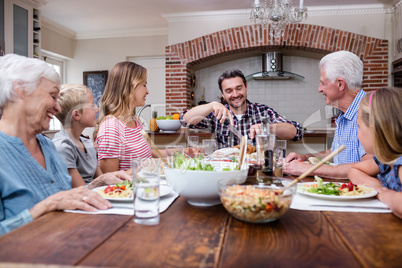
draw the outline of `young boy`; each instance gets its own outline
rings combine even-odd
[[[72,187],[88,184],[95,178],[99,176],[116,176],[124,178],[126,180],[131,180],[131,178],[126,172],[115,172],[103,174],[100,168],[97,164],[97,154],[92,141],[89,138],[82,135],[83,130],[88,127],[95,127],[96,123],[96,116],[99,109],[94,102],[93,96],[91,92],[86,86],[77,84],[66,84],[61,87],[58,99],[62,112],[55,114],[64,127],[54,136],[53,141],[58,151],[65,161],[67,165],[69,174],[72,178]]]

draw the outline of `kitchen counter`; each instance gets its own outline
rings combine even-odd
[[[191,129],[182,127],[182,128],[173,133],[171,132],[166,132],[162,131],[162,130],[158,132],[154,132],[149,130],[145,131],[151,136],[174,136],[189,135],[193,135],[203,137],[209,137],[213,134],[211,133],[201,129]]]
[[[191,129],[182,127],[177,131],[173,133],[160,131],[161,132],[146,131],[151,138],[159,149],[163,149],[169,145],[181,145],[186,147],[187,140],[187,136],[198,136],[201,144],[203,139],[214,139],[214,134],[201,129]]]
[[[199,129],[194,129],[184,128],[182,127],[177,131],[173,133],[160,131],[161,132],[155,132],[147,130],[146,132],[151,136],[170,136],[175,137],[183,135],[187,136],[189,135],[193,135],[203,137],[208,137],[213,136],[213,134],[206,131],[207,130]],[[304,130],[304,137],[332,137],[334,136],[335,128],[331,128],[325,129],[318,128],[316,129],[308,129]]]
[[[304,137],[333,137],[335,132],[335,128],[329,128],[327,129],[305,129],[304,132]]]
[[[335,128],[305,128],[304,131],[304,136],[302,140],[295,142],[288,142],[287,152],[294,152],[302,154],[315,153],[326,150],[330,149],[333,139],[335,131]]]
[[[293,152],[305,154],[308,153],[314,153],[326,150],[331,147],[335,129],[330,128],[326,129],[322,128],[318,128],[314,129],[306,129],[304,134],[304,138],[300,141],[296,142],[288,141],[287,145],[287,149],[288,153]],[[166,133],[162,131],[158,132],[146,131],[159,149],[163,149],[169,145],[181,145],[184,147],[186,147],[187,136],[192,135],[200,137],[200,142],[201,144],[203,139],[215,139],[213,134],[201,129],[196,129],[181,128],[177,132],[171,133]]]

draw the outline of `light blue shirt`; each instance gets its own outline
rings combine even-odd
[[[367,153],[365,151],[358,139],[358,127],[356,122],[358,114],[359,104],[362,99],[366,94],[364,90],[360,90],[351,104],[345,113],[341,112],[335,122],[337,126],[335,132],[334,139],[331,148],[331,152],[337,149],[341,146],[345,144],[346,148],[334,157],[334,164],[342,164],[360,162],[362,157]]]
[[[0,236],[33,220],[29,211],[35,204],[58,192],[71,189],[71,178],[68,173],[66,165],[58,153],[52,141],[41,134],[37,135],[37,139],[44,155],[46,166],[46,170],[36,161],[22,142],[20,138],[7,135],[0,131],[0,230]]]

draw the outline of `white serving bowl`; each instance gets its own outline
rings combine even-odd
[[[176,132],[181,126],[180,120],[156,120],[157,124],[157,125],[160,129],[161,130],[165,132]]]
[[[246,182],[248,171],[248,167],[246,164],[241,170],[223,171],[219,171],[188,170],[168,168],[164,168],[166,179],[168,183],[173,189],[177,193],[181,196],[186,198],[189,204],[197,206],[211,206],[221,204],[218,186],[218,181],[224,178],[230,178],[240,184]]]

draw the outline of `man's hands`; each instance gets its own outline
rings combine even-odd
[[[213,111],[215,116],[219,121],[220,123],[224,123],[227,118],[229,120],[231,125],[233,126],[234,125],[234,121],[231,112],[224,105],[218,102],[212,102],[210,103],[211,107],[212,111]]]
[[[305,161],[306,161],[309,159],[307,158],[313,155],[298,154],[294,152],[292,152],[288,154],[284,160],[284,163],[289,163],[294,160]]]

